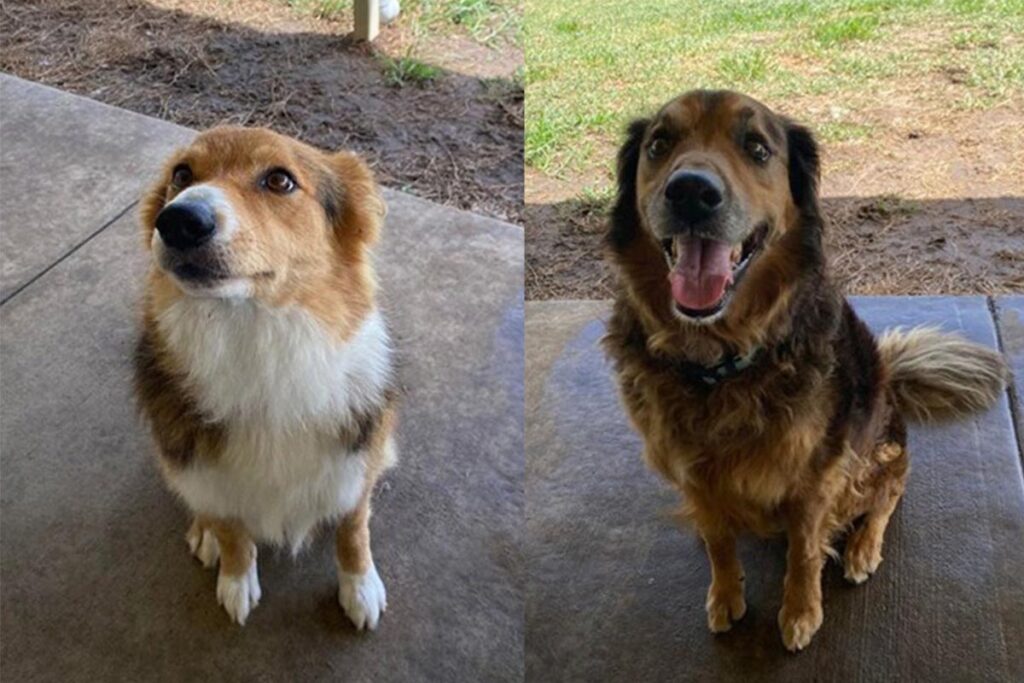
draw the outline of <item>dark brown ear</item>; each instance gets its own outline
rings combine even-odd
[[[818,192],[820,173],[820,165],[818,147],[811,132],[805,127],[787,120],[785,124],[787,138],[788,170],[790,188],[792,199],[799,212],[799,230],[794,232],[794,236],[799,242],[799,251],[803,268],[809,273],[824,268],[827,261],[824,250],[824,225],[821,214]]]
[[[368,246],[376,242],[379,235],[381,224],[386,213],[386,207],[372,171],[366,163],[354,153],[342,151],[328,157],[328,171],[318,187],[318,197],[339,241],[349,241],[356,240]]]
[[[818,147],[811,132],[807,128],[787,120],[786,128],[789,165],[788,169],[790,188],[794,203],[805,216],[818,216],[820,212],[818,204],[818,187],[820,175],[820,167]]]
[[[612,210],[609,229],[606,239],[611,248],[616,251],[620,251],[630,243],[639,230],[640,220],[636,207],[636,178],[644,135],[650,121],[649,119],[639,119],[632,122],[627,129],[627,139],[618,153],[617,172],[618,191],[616,201]]]

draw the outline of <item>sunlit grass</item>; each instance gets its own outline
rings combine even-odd
[[[1024,0],[722,0],[712,3],[689,0],[652,0],[641,3],[610,3],[603,0],[529,0],[524,29],[526,108],[525,153],[527,165],[545,174],[567,178],[603,176],[609,147],[615,146],[628,119],[650,112],[671,96],[695,87],[740,89],[783,110],[796,98],[827,98],[846,112],[838,119],[825,108],[801,113],[827,143],[867,139],[873,133],[870,117],[861,116],[858,107],[866,106],[873,95],[956,72],[963,102],[951,102],[951,106],[987,107],[1024,93]]]

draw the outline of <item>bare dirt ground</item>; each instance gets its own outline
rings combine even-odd
[[[947,91],[957,88],[957,74],[941,74],[907,85],[907,93],[887,94],[886,102],[865,112],[875,132],[867,138],[823,145],[823,203],[828,222],[828,249],[835,274],[850,294],[952,294],[1024,292],[1024,134],[1024,103],[1018,99],[989,109],[973,110],[945,106]],[[554,180],[528,169],[526,176],[527,298],[536,299],[611,297],[612,275],[603,262],[601,248],[608,198],[580,201],[577,190],[593,179]],[[835,104],[810,99],[788,104],[785,111],[799,120],[808,107],[827,107]],[[608,148],[609,160],[616,150]]]
[[[391,85],[386,77],[385,58],[405,56],[413,39],[403,27],[385,27],[380,38],[371,46],[350,41],[351,17],[330,21],[302,15],[276,0],[0,0],[0,70],[137,112],[199,129],[222,123],[268,126],[326,149],[350,148],[368,157],[382,183],[431,200],[518,223],[522,223],[522,90],[513,75],[522,62],[521,50],[508,45],[483,46],[462,35],[427,36],[424,58],[441,71],[431,82]]]

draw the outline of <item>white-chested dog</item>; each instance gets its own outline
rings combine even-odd
[[[374,629],[386,605],[385,590],[371,557],[368,526],[371,491],[379,475],[394,462],[395,395],[389,334],[375,302],[376,284],[370,256],[385,209],[370,169],[352,153],[328,154],[265,129],[223,128],[209,130],[169,160],[160,180],[143,199],[142,222],[152,261],[145,292],[142,330],[136,353],[136,393],[157,442],[162,475],[195,516],[186,538],[193,553],[209,568],[219,561],[217,599],[240,625],[260,599],[255,543],[285,544],[297,551],[317,525],[335,521],[340,604],[357,627]]]

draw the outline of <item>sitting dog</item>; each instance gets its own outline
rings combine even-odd
[[[379,475],[396,461],[393,434],[396,418],[392,354],[387,328],[375,301],[376,285],[370,251],[378,236],[385,208],[370,169],[348,152],[328,154],[268,130],[225,127],[209,130],[172,156],[159,180],[143,199],[141,215],[145,241],[153,260],[145,285],[142,327],[135,358],[135,393],[157,444],[162,475],[195,516],[186,538],[192,552],[207,568],[219,564],[216,598],[236,623],[243,624],[262,596],[257,574],[257,543],[285,544],[297,553],[317,526],[335,521],[339,603],[356,627],[374,629],[386,606],[386,593],[371,556],[368,525],[371,493]]]
[[[784,645],[793,651],[806,647],[822,623],[821,573],[832,542],[851,526],[843,557],[846,579],[860,584],[880,567],[884,530],[904,490],[909,467],[904,420],[933,421],[961,418],[992,405],[1003,389],[1009,371],[999,353],[929,328],[890,332],[876,340],[829,278],[823,246],[823,224],[818,198],[819,159],[812,133],[752,99],[733,92],[692,91],[668,102],[653,118],[632,123],[618,159],[618,194],[607,237],[607,250],[620,280],[604,346],[613,362],[625,407],[644,441],[646,462],[684,494],[684,514],[701,534],[710,560],[712,577],[706,605],[710,630],[724,632],[745,613],[743,573],[736,551],[737,534],[787,534],[787,569],[779,621]]]

